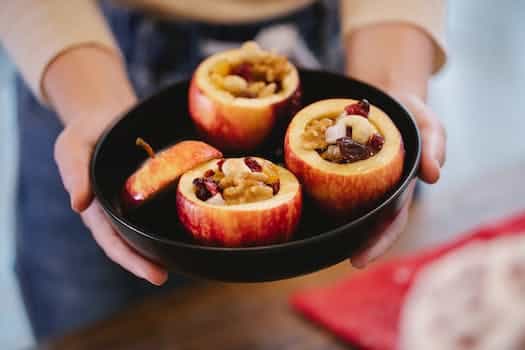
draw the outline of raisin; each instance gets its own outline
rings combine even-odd
[[[206,188],[211,194],[212,196],[220,192],[219,185],[214,181],[210,179],[205,179],[204,182],[204,184]]]
[[[204,177],[208,178],[214,176],[215,174],[215,172],[211,169],[207,170],[204,174]]]
[[[275,195],[279,192],[280,188],[280,182],[278,181],[276,182],[268,185],[272,188],[273,192],[273,195]]]
[[[366,118],[368,117],[370,109],[370,105],[368,101],[365,99],[363,99],[358,102],[347,106],[345,108],[345,112],[349,115],[360,115]]]
[[[217,164],[219,171],[223,172],[222,171],[222,167],[225,161],[225,159],[222,159],[218,161]]]
[[[346,136],[348,137],[352,137],[352,127],[347,127],[346,130]]]
[[[384,139],[381,135],[377,134],[374,134],[370,139],[368,142],[368,145],[372,154],[375,154],[379,152],[382,148],[384,144]]]
[[[253,67],[251,63],[244,62],[236,66],[232,69],[231,74],[240,76],[249,82],[254,80],[253,71]]]
[[[214,195],[220,192],[219,185],[214,181],[208,178],[196,178],[193,180],[193,184],[195,187],[195,194],[200,200],[205,201],[210,198]]]
[[[336,141],[341,153],[343,157],[343,162],[353,162],[366,159],[370,157],[370,152],[367,147],[353,140],[349,137],[343,137]]]
[[[210,192],[207,188],[206,186],[203,178],[196,178],[193,180],[193,184],[195,187],[195,193],[198,199],[205,201],[210,198],[212,197],[212,196]]]
[[[248,168],[253,172],[262,172],[262,166],[254,159],[250,157],[245,157],[244,160],[245,163]]]

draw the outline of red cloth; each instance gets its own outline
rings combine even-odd
[[[404,298],[416,275],[424,266],[440,257],[448,252],[474,240],[489,240],[498,236],[515,234],[525,230],[525,211],[519,215],[490,225],[486,225],[475,230],[458,240],[419,254],[414,256],[400,258],[375,266],[364,272],[354,275],[331,286],[302,291],[292,296],[291,301],[293,307],[308,318],[326,327],[342,339],[362,349],[371,350],[390,350],[395,349],[398,336],[398,329],[400,313]]]

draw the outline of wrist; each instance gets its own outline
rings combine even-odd
[[[127,77],[122,59],[118,53],[96,46],[82,46],[67,50],[53,60],[44,74],[43,83],[44,92],[48,97],[53,107],[66,127],[85,127],[93,133],[99,133],[117,117],[136,103],[136,96]]]
[[[376,86],[392,94],[413,94],[422,99],[426,99],[428,82],[431,76],[435,49],[431,38],[421,30],[408,24],[398,23],[385,23],[364,27],[355,31],[346,39],[347,65],[347,73],[351,76]]]

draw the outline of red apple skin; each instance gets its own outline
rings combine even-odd
[[[291,150],[288,133],[285,138],[285,163],[288,169],[297,176],[304,189],[317,203],[323,211],[335,216],[350,215],[354,214],[356,210],[366,208],[374,204],[389,190],[398,182],[403,172],[404,148],[402,144],[394,160],[383,167],[379,167],[362,174],[357,174],[350,176],[330,173],[311,166],[304,161]]]
[[[127,180],[123,188],[121,197],[125,209],[128,210],[138,207],[174,184],[183,173],[204,162],[214,159],[222,158],[222,153],[213,147],[201,141],[182,141],[157,153],[154,158],[148,158]]]
[[[273,244],[288,241],[296,230],[300,220],[302,207],[302,194],[299,190],[291,201],[282,204],[278,206],[263,210],[225,210],[218,207],[205,206],[188,198],[179,191],[177,195],[177,210],[180,221],[196,240],[205,245],[232,247],[242,247]]]
[[[199,87],[195,75],[191,82],[189,92],[189,112],[200,134],[211,144],[225,151],[250,151],[260,146],[276,126],[280,126],[284,129],[291,118],[300,107],[301,89],[299,84],[294,92],[283,100],[272,104],[262,104],[258,106],[241,106],[233,104],[228,104],[213,98],[204,93]]]

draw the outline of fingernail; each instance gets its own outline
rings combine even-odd
[[[70,196],[70,203],[72,210],[76,212],[77,213],[81,212],[80,211],[77,204],[76,203],[73,197],[74,196]]]
[[[168,274],[164,272],[165,273],[157,273],[154,271],[149,272],[144,270],[137,270],[137,275],[152,284],[156,286],[160,286],[164,284],[167,280],[168,278]]]
[[[362,269],[365,268],[368,262],[366,258],[361,257],[357,258],[349,259],[352,266],[358,269]]]
[[[164,276],[157,280],[151,279],[150,278],[149,282],[156,286],[161,286],[166,283],[167,279],[168,281],[168,276],[166,273]]]

